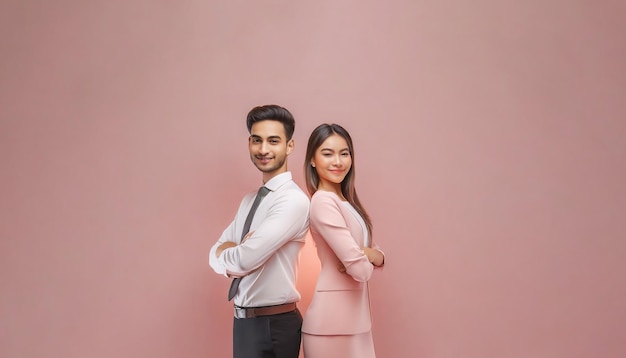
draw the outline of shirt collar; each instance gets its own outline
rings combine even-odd
[[[263,185],[272,191],[276,191],[279,188],[284,184],[292,180],[292,176],[291,172],[288,171],[277,175]]]

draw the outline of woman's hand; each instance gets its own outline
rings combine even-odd
[[[379,267],[384,265],[384,255],[378,250],[372,248],[366,247],[363,250],[368,259],[374,266],[378,266]]]

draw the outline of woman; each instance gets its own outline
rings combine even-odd
[[[354,186],[355,176],[353,144],[349,133],[338,124],[322,124],[313,131],[308,142],[305,161],[305,175],[308,192],[312,195],[310,211],[310,229],[321,264],[321,268],[315,292],[303,322],[303,349],[305,358],[348,358],[352,357],[365,358],[375,357],[371,328],[371,317],[367,282],[370,278],[374,268],[384,265],[384,255],[371,241],[372,226],[370,218],[359,200]]]

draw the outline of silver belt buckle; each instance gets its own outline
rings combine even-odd
[[[242,308],[234,307],[234,317],[238,319],[247,318],[246,315],[246,309]]]

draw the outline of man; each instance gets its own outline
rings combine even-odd
[[[215,272],[233,278],[231,289],[234,295],[235,312],[233,335],[233,358],[298,358],[300,348],[302,317],[296,306],[301,297],[295,286],[296,273],[300,251],[304,245],[306,233],[308,229],[309,199],[293,180],[291,174],[287,169],[287,158],[294,148],[293,135],[295,124],[292,114],[285,108],[275,105],[268,105],[253,108],[247,115],[247,127],[250,134],[248,142],[250,157],[253,163],[261,172],[265,192],[255,190],[244,197],[234,219],[211,249],[209,262]],[[246,221],[249,221],[249,231],[245,230]]]

